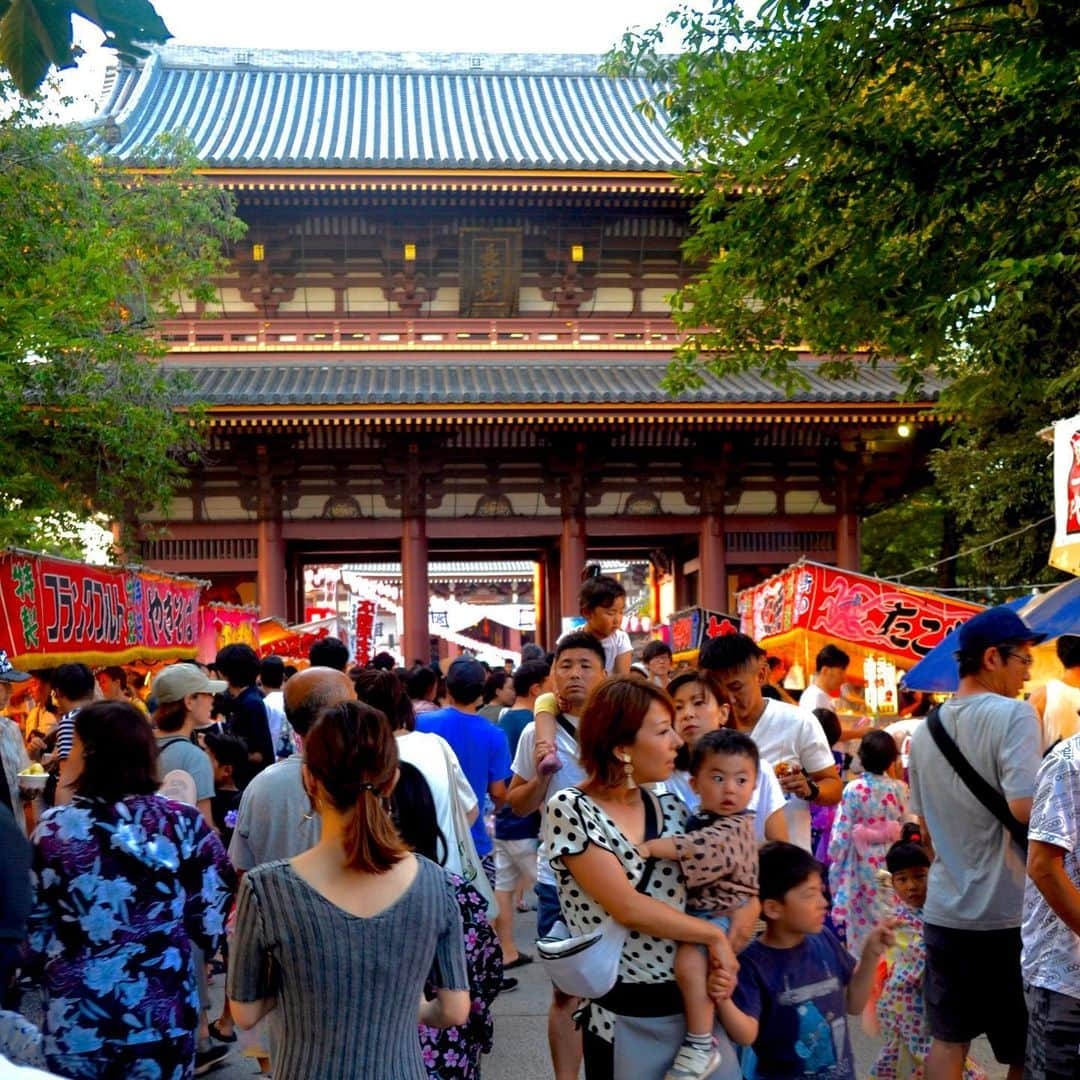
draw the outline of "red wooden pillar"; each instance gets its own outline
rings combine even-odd
[[[858,514],[850,510],[838,513],[836,520],[836,552],[837,564],[840,568],[855,571],[860,570],[861,550],[860,523]]]
[[[838,473],[837,482],[836,551],[837,565],[843,569],[858,571],[860,567],[861,556],[860,525],[856,496],[857,476],[854,468],[845,461],[837,465]]]
[[[401,543],[403,628],[402,651],[405,666],[411,666],[416,659],[426,664],[430,660],[428,557],[426,518],[422,513],[403,515]]]
[[[579,596],[586,559],[586,526],[584,512],[575,509],[568,513],[564,508],[559,548],[560,562],[560,604],[559,619],[580,614]]]
[[[699,587],[698,604],[706,609],[724,611],[728,610],[728,591],[724,515],[722,505],[717,505],[714,509],[701,515],[699,530]]]
[[[256,481],[258,516],[257,525],[257,598],[261,616],[287,618],[285,542],[282,531],[281,506],[281,493],[270,448],[264,442],[256,446]]]
[[[287,619],[285,542],[282,533],[282,523],[280,517],[273,515],[268,517],[260,515],[257,525],[257,594],[261,617],[275,616]]]

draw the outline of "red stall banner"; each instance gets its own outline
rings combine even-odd
[[[0,551],[0,644],[17,667],[26,670],[69,662],[97,665],[192,658],[196,651],[199,598],[204,582],[145,570],[93,566],[66,559],[20,551]]]
[[[259,636],[258,632],[259,612],[257,607],[231,605],[222,603],[211,603],[200,606],[199,613],[198,658],[201,662],[209,664],[213,662],[219,649],[231,644],[247,644],[257,651],[259,647]]]
[[[375,612],[375,601],[362,599],[356,603],[355,661],[359,666],[364,666],[371,660],[373,643]]]
[[[982,610],[981,606],[848,571],[803,560],[754,587],[737,594],[742,630],[760,642],[798,629],[842,644],[846,642],[868,651],[885,653],[910,666],[923,658],[957,626]]]

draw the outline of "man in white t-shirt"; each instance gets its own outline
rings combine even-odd
[[[816,672],[809,685],[802,693],[799,700],[799,707],[810,712],[818,708],[824,708],[837,713],[837,696],[846,678],[847,669],[850,662],[849,656],[838,647],[829,643],[818,652],[816,659]]]
[[[1064,670],[1061,679],[1050,679],[1042,686],[1036,687],[1029,700],[1039,718],[1042,732],[1042,748],[1044,753],[1057,743],[1080,733],[1080,636],[1064,634],[1058,637],[1055,644],[1056,652]]]
[[[734,726],[754,738],[762,758],[773,766],[787,797],[786,816],[790,842],[811,851],[810,804],[831,805],[840,801],[842,784],[824,731],[814,715],[805,709],[762,696],[762,689],[767,677],[765,652],[746,634],[731,634],[713,638],[701,649],[698,667],[711,673],[715,687],[729,705]]]
[[[283,753],[282,729],[289,734],[285,742],[291,742],[291,728],[288,727],[285,712],[283,685],[285,681],[283,660],[276,656],[270,656],[261,660],[258,686],[263,694],[263,701],[266,711],[275,758],[290,756],[291,751]]]
[[[557,645],[552,677],[556,696],[567,711],[561,714],[556,725],[556,745],[561,767],[553,773],[544,775],[539,772],[539,763],[550,750],[550,746],[536,744],[535,723],[526,724],[518,741],[507,798],[514,814],[523,817],[546,805],[547,800],[560,789],[581,784],[586,778],[579,761],[576,734],[577,720],[589,694],[604,678],[604,650],[599,640],[587,632],[574,632],[563,637]],[[572,1018],[578,1001],[553,987],[553,998],[549,1011],[548,1038],[556,1080],[576,1080],[580,1071],[582,1056],[581,1036]],[[560,917],[554,876],[549,865],[545,847],[542,842],[538,854],[536,883],[538,936],[543,937]]]
[[[1080,1042],[1080,860],[1077,849],[1080,836],[1080,734],[1059,743],[1044,760],[1038,774],[1029,829],[1028,876],[1025,887],[1022,930],[1022,969],[1029,1020],[1024,1076],[1036,1080],[1076,1075]]]

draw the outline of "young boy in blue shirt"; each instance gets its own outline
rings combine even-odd
[[[878,959],[892,941],[891,924],[881,924],[872,931],[857,965],[831,930],[825,927],[826,904],[821,866],[809,853],[792,844],[775,842],[763,846],[760,853],[759,889],[766,932],[741,953],[737,984],[731,998],[720,1005],[719,1016],[730,1037],[755,1056],[750,1072],[744,1060],[744,1073],[760,1080],[789,1080],[796,1077],[812,1077],[818,1080],[856,1080],[846,1015],[860,1013],[868,1001]]]

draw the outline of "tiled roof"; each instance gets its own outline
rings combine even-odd
[[[186,371],[193,380],[192,398],[219,406],[326,405],[546,405],[664,404],[673,401],[659,385],[667,369],[666,361],[600,361],[561,363],[542,360],[467,361],[457,358],[452,362],[419,361],[360,363],[281,363],[170,365],[168,369]],[[886,404],[903,400],[903,390],[893,362],[862,370],[856,379],[833,380],[821,374],[819,362],[801,361],[798,369],[808,378],[810,389],[788,395],[756,374],[739,374],[719,379],[705,372],[702,386],[679,395],[677,402],[696,405],[813,404]],[[937,397],[933,385],[922,398]]]
[[[214,168],[433,168],[669,171],[681,167],[680,145],[667,136],[663,112],[648,120],[635,106],[652,95],[653,85],[638,78],[609,78],[597,74],[601,57],[580,55],[363,53],[253,50],[167,46],[157,48],[138,73],[122,72],[113,81],[103,113],[92,122],[92,150],[134,165],[145,159],[152,140],[162,133],[188,133],[202,162]]]

